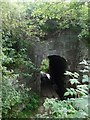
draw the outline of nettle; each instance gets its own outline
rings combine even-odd
[[[67,75],[71,77],[71,79],[69,79],[70,84],[73,86],[74,84],[75,88],[72,87],[68,88],[67,87],[67,92],[65,92],[64,96],[69,96],[70,95],[71,96],[80,97],[88,95],[89,80],[89,76],[88,75],[90,67],[89,69],[89,63],[85,60],[83,60],[83,61],[79,63],[79,64],[84,66],[82,70],[80,70],[80,71],[82,75],[82,79],[83,80],[79,81],[79,76],[80,76],[77,72],[71,73],[73,72],[65,71],[67,72],[63,74]]]

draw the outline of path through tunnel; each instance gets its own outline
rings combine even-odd
[[[46,73],[47,75],[43,75],[41,78],[41,91],[43,96],[45,97],[49,97],[49,98],[53,97],[57,97],[61,99],[63,99],[65,90],[65,77],[64,72],[66,71],[67,67],[67,63],[65,59],[64,58],[57,55],[50,55],[52,56],[48,56],[49,62],[49,64],[48,73]],[[48,76],[49,73],[50,77],[51,78],[48,78],[47,74]]]

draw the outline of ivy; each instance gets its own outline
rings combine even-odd
[[[41,3],[37,2],[37,4],[33,4],[37,6],[35,7],[34,5],[34,9],[29,11],[29,7],[28,9],[27,18],[28,22],[28,24],[31,30],[30,30],[32,33],[34,35],[42,38],[47,36],[49,33],[49,35],[52,34],[59,32],[63,30],[70,29],[77,33],[78,30],[78,35],[79,39],[86,40],[87,42],[89,32],[88,25],[88,3],[84,2],[79,2],[75,1],[77,2],[69,2],[71,3],[63,2],[45,2]],[[28,18],[32,18],[30,19],[28,19]],[[28,14],[29,13],[31,14]]]

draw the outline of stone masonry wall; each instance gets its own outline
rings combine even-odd
[[[33,41],[32,46],[30,52],[31,52],[30,54],[30,58],[34,60],[31,60],[35,63],[36,67],[38,67],[39,68],[41,63],[44,58],[46,58],[51,55],[58,55],[62,57],[67,61],[68,69],[68,70],[72,71],[76,71],[78,70],[78,66],[79,62],[83,60],[84,59],[88,58],[88,50],[83,43],[84,42],[79,41],[77,37],[77,35],[70,33],[68,34],[64,34],[58,35],[58,36],[54,38],[50,38],[45,41],[40,41],[37,37],[36,39],[34,38],[36,40],[31,40]],[[40,77],[40,73],[36,73],[35,75],[36,79],[36,81],[34,85],[35,89],[40,92],[40,86],[41,82]]]

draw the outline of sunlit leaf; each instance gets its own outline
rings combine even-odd
[[[80,82],[76,79],[74,78],[69,80],[71,84],[79,84]]]
[[[83,76],[82,82],[85,83],[83,82],[88,82],[89,80],[88,75],[83,75]]]

